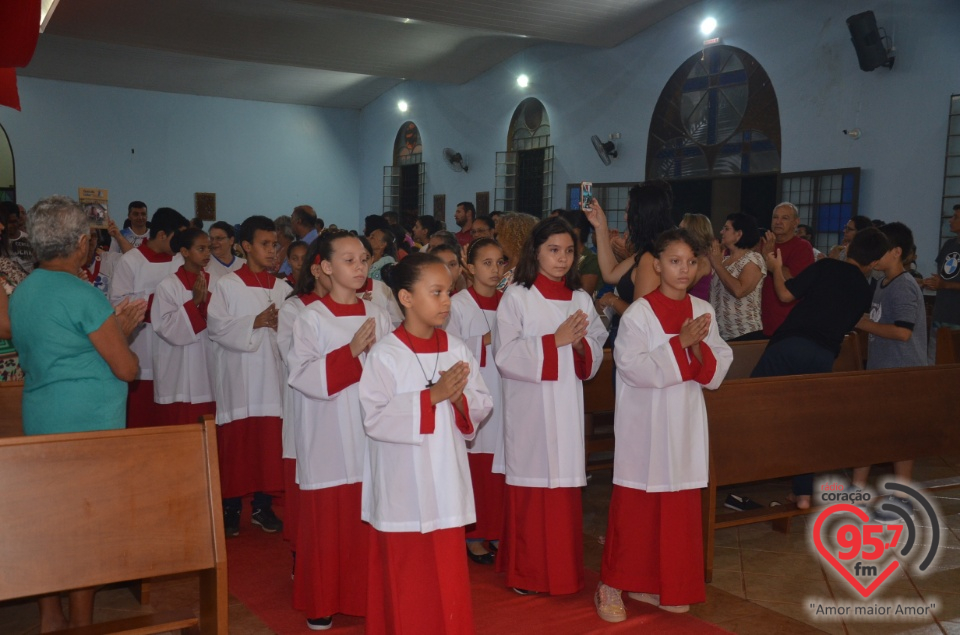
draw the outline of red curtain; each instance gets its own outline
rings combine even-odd
[[[20,104],[16,81],[15,67],[24,67],[28,65],[34,53],[38,41],[40,18],[40,0],[7,0],[0,3],[0,24],[4,24],[4,36],[0,41],[0,104],[19,110]]]

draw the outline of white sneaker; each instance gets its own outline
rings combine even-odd
[[[600,582],[595,593],[595,604],[598,616],[605,621],[615,623],[624,621],[626,618],[626,611],[621,596],[621,591]]]
[[[629,592],[628,596],[632,599],[650,604],[656,606],[665,611],[675,613],[685,613],[689,611],[689,605],[677,605],[665,606],[660,604],[660,596],[656,594],[637,593]]]

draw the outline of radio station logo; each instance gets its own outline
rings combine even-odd
[[[829,598],[807,598],[809,614],[819,619],[830,620],[885,620],[928,620],[934,613],[939,602],[936,598],[878,596],[878,592],[900,572],[910,571],[910,576],[922,576],[929,572],[936,558],[941,542],[941,528],[937,511],[932,502],[915,487],[891,481],[880,486],[878,496],[867,490],[845,487],[840,479],[820,483],[815,494],[815,505],[822,506],[813,521],[810,536],[812,546],[824,563],[835,570],[841,578],[841,584],[848,585],[859,598],[848,600]]]

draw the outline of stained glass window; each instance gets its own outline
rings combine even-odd
[[[860,168],[846,168],[838,170],[794,173],[786,173],[781,176],[781,200],[791,202],[798,207],[801,223],[809,225],[815,233],[814,246],[825,253],[842,240],[843,228],[851,217],[858,215],[859,188]]]
[[[778,104],[770,79],[757,61],[744,51],[734,47],[720,45],[708,48],[690,57],[674,74],[663,89],[651,120],[647,152],[647,178],[674,180],[736,175],[750,175],[779,172],[780,166],[780,132]]]

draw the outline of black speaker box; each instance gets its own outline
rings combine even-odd
[[[888,55],[883,39],[877,26],[875,15],[871,10],[851,16],[846,20],[857,55],[860,68],[864,71],[871,71],[881,66],[893,67],[893,58]]]

